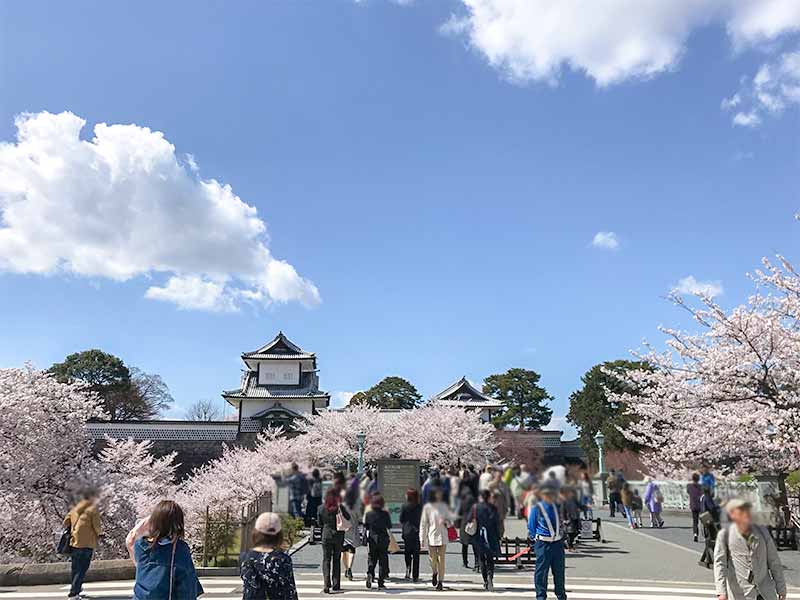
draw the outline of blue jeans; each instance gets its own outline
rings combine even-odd
[[[628,522],[629,526],[633,527],[635,525],[634,516],[632,508],[625,506],[623,506],[624,514]]]
[[[289,512],[292,517],[303,517],[302,505],[303,497],[298,498],[290,498],[289,503]]]
[[[93,554],[93,548],[73,548],[71,554],[71,586],[69,594],[70,597],[77,596],[81,592],[83,583],[91,562]]]
[[[565,585],[565,553],[563,541],[547,542],[536,540],[534,544],[534,552],[536,557],[534,578],[536,593],[536,600],[546,600],[549,574],[552,570],[556,598],[560,600],[567,600]]]

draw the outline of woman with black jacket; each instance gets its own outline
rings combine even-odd
[[[484,590],[493,591],[494,560],[500,553],[500,520],[498,510],[490,500],[491,495],[489,490],[483,490],[479,497],[479,501],[475,506],[475,519],[477,523],[477,531],[475,536],[475,545],[478,551],[481,571],[484,583]]]
[[[323,505],[319,507],[317,517],[319,525],[322,529],[321,540],[323,551],[323,561],[322,565],[324,582],[323,592],[327,594],[340,590],[341,574],[341,556],[344,540],[345,531],[337,528],[337,518],[340,514],[343,521],[350,521],[351,517],[344,507],[340,505],[339,491],[335,488],[331,488],[326,492]],[[351,527],[356,525],[350,522]]]
[[[364,524],[367,531],[368,547],[368,565],[366,583],[366,588],[371,588],[375,575],[376,564],[379,568],[378,579],[378,589],[385,589],[385,581],[388,577],[389,569],[388,549],[391,529],[392,525],[390,515],[384,508],[384,500],[382,496],[376,493],[371,496],[370,502],[371,510],[365,514]]]
[[[465,528],[468,523],[473,517],[473,508],[476,502],[476,499],[469,486],[464,486],[462,490],[458,511],[459,523],[459,536],[461,544],[462,559],[464,568],[469,568],[468,559],[468,554],[470,546],[472,546],[475,572],[479,570],[479,564],[477,548],[474,544],[473,536],[467,534]]]
[[[419,579],[419,567],[420,553],[419,530],[420,522],[422,511],[422,507],[419,501],[419,492],[415,489],[409,488],[406,493],[406,503],[402,506],[399,518],[402,529],[402,536],[404,543],[404,551],[406,570],[405,580],[411,579],[415,584]]]

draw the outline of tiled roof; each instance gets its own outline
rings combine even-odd
[[[242,354],[242,359],[291,359],[314,358],[314,354],[305,352],[298,346],[292,342],[280,331],[271,341],[254,351],[250,352],[246,352]],[[282,350],[277,353],[276,350]]]
[[[499,408],[503,406],[502,402],[486,395],[479,391],[464,377],[463,377],[430,399],[433,402],[439,402],[442,404],[452,406],[469,406],[489,408]]]
[[[316,384],[316,378],[312,378],[309,385],[305,387],[291,387],[283,389],[276,389],[275,387],[261,386],[257,384],[257,373],[254,371],[246,371],[242,379],[242,383],[239,389],[223,391],[222,396],[228,398],[285,398],[289,399],[312,398],[329,398],[329,394],[319,390]]]
[[[241,356],[246,359],[260,359],[271,360],[290,359],[294,360],[301,359],[310,359],[316,356],[312,353],[298,353],[294,354],[276,353],[260,353],[257,351],[249,353],[246,353]]]
[[[250,416],[249,419],[259,419],[280,413],[284,413],[294,418],[305,418],[301,414],[293,410],[282,405],[278,402],[272,406],[262,410]]]

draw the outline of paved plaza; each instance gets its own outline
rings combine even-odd
[[[636,531],[628,530],[620,519],[604,521],[604,536],[607,542],[582,541],[578,552],[567,555],[567,586],[569,598],[607,600],[698,600],[715,598],[711,571],[698,565],[703,543],[692,543],[690,521],[682,515],[668,516],[666,528],[659,530],[644,529]],[[421,561],[421,583],[415,584],[403,580],[404,564],[402,554],[390,557],[391,577],[386,592],[365,588],[366,552],[360,548],[354,567],[355,581],[342,580],[343,594],[364,600],[389,596],[400,596],[414,600],[424,600],[440,597],[460,599],[484,594],[480,576],[462,567],[460,543],[449,544],[446,559],[445,589],[441,593],[433,590],[428,579],[431,570],[424,555]],[[295,576],[300,598],[324,597],[320,565],[322,554],[320,545],[307,545],[294,554]],[[532,566],[519,570],[511,566],[498,566],[495,578],[495,593],[504,598],[533,598]],[[0,588],[0,600],[66,598],[67,585]],[[206,600],[241,598],[241,581],[235,577],[202,578]],[[89,598],[119,600],[131,598],[133,581],[87,583],[84,590]],[[800,552],[780,552],[790,589],[788,599],[800,600]],[[510,518],[506,523],[508,536],[525,535],[525,522]]]

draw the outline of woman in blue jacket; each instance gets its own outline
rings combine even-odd
[[[180,506],[173,501],[163,500],[157,504],[149,518],[149,535],[137,539],[134,545],[134,557],[136,564],[136,579],[134,589],[134,600],[196,600],[204,591],[196,574],[189,547],[183,539],[184,533],[184,515]]]

